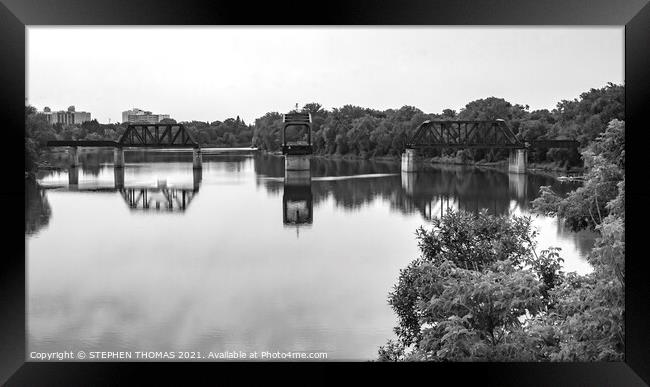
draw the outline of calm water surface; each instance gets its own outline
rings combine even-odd
[[[260,155],[205,153],[202,173],[192,173],[191,154],[174,152],[127,152],[123,176],[114,172],[111,152],[94,151],[81,154],[76,187],[66,171],[42,172],[39,178],[42,189],[27,185],[26,224],[28,317],[28,351],[72,351],[289,351],[328,352],[328,359],[375,360],[378,347],[394,336],[395,316],[385,300],[400,272],[418,253],[414,231],[451,207],[475,211],[483,207],[494,213],[529,214],[529,203],[543,184],[565,192],[576,186],[538,175],[510,176],[503,172],[462,167],[433,167],[416,174],[401,174],[398,162],[312,160],[311,180],[285,183],[283,158]],[[539,229],[539,248],[561,247],[566,271],[589,272],[585,258],[593,244],[593,234],[566,232],[555,218],[536,217],[534,223]]]

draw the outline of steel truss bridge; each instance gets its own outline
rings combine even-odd
[[[62,146],[71,147],[109,147],[120,148],[124,147],[145,148],[201,148],[183,124],[148,124],[144,123],[142,124],[129,124],[126,130],[117,141],[65,140],[48,141],[47,146],[52,147]]]
[[[486,149],[519,149],[542,148],[578,148],[579,143],[574,140],[543,140],[524,143],[519,139],[502,119],[495,120],[429,120],[422,123],[408,141],[406,145],[407,149],[421,150],[426,149],[465,149],[469,148]]]

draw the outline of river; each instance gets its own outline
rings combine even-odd
[[[416,174],[401,174],[398,162],[312,159],[311,181],[285,184],[283,159],[277,156],[205,150],[201,173],[193,172],[190,152],[126,152],[124,174],[114,173],[111,151],[87,151],[80,154],[81,165],[72,181],[67,171],[43,171],[38,174],[39,187],[26,186],[27,351],[193,351],[202,353],[228,351],[282,351],[327,352],[329,360],[376,360],[378,347],[394,336],[395,316],[386,299],[402,268],[419,255],[414,230],[447,210],[461,208],[474,212],[484,207],[491,213],[529,215],[529,204],[543,184],[565,193],[578,185],[539,175],[509,175],[501,171],[457,166],[432,166]],[[556,218],[533,216],[539,231],[539,249],[551,246],[561,247],[566,271],[588,272],[590,268],[585,258],[593,244],[593,234],[568,232]],[[62,162],[64,155],[52,153],[51,160]]]

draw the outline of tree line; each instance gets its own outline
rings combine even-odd
[[[548,139],[575,139],[584,150],[605,128],[608,122],[613,119],[624,120],[624,86],[609,83],[600,89],[593,88],[572,100],[561,100],[553,110],[530,110],[528,105],[513,104],[502,98],[492,97],[471,101],[459,111],[445,109],[439,114],[424,112],[414,106],[404,106],[398,109],[379,110],[350,105],[328,110],[318,103],[307,103],[300,111],[312,114],[312,141],[315,155],[350,155],[364,158],[383,157],[399,157],[404,150],[408,139],[423,121],[438,119],[463,120],[485,120],[504,119],[519,139],[525,141]],[[282,114],[278,112],[269,112],[256,119],[254,125],[247,124],[238,117],[215,122],[187,121],[181,122],[201,146],[231,147],[256,146],[265,151],[274,152],[281,148]],[[49,140],[117,140],[126,129],[126,123],[102,124],[94,120],[78,124],[49,124],[43,114],[38,113],[34,107],[28,105],[25,110],[25,143],[26,165],[33,167],[39,153]],[[463,149],[459,150],[434,150],[428,155],[450,158],[458,162],[492,162],[507,159],[507,150]],[[566,149],[536,149],[531,152],[529,161],[537,163],[553,163],[563,167],[579,161]],[[177,123],[172,119],[166,119],[161,123]],[[301,135],[289,131],[288,137]]]
[[[128,123],[120,123],[102,124],[95,119],[79,124],[48,123],[45,114],[39,113],[34,106],[25,106],[25,172],[32,171],[36,168],[40,153],[46,148],[48,141],[57,140],[108,140],[117,141],[127,128]],[[229,118],[223,121],[204,122],[200,121],[185,121],[181,122],[199,144],[204,147],[250,147],[254,128],[247,124],[238,116],[234,118]],[[172,119],[163,119],[160,123],[178,123]]]
[[[328,110],[318,103],[308,103],[299,111],[312,114],[312,141],[315,154],[323,155],[352,155],[367,158],[386,156],[398,157],[403,153],[407,141],[419,125],[426,120],[485,120],[504,119],[519,139],[523,141],[550,139],[571,139],[579,141],[581,148],[588,146],[605,128],[611,119],[624,120],[624,86],[610,83],[600,89],[593,88],[572,100],[561,100],[552,111],[546,109],[530,111],[529,105],[514,104],[502,98],[492,97],[472,101],[459,111],[444,109],[440,114],[426,113],[413,106],[404,106],[398,109],[378,110],[350,105]],[[255,120],[252,144],[266,151],[277,151],[281,147],[282,113],[270,112]],[[507,159],[508,153],[504,150],[465,149],[432,151],[431,156],[451,157],[460,162],[490,162]],[[535,149],[530,155],[531,161],[539,163],[552,162],[562,165],[577,161],[568,149]],[[288,131],[288,139],[300,134]]]

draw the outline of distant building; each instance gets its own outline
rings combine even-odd
[[[147,123],[151,124],[158,123],[164,119],[171,117],[167,114],[154,114],[150,111],[145,111],[138,108],[133,108],[133,109],[122,112],[122,122],[127,123]]]
[[[91,112],[82,112],[76,111],[74,106],[70,106],[66,111],[62,110],[53,112],[49,107],[44,107],[42,114],[44,114],[48,123],[53,124],[59,123],[64,124],[80,124],[91,120]]]

